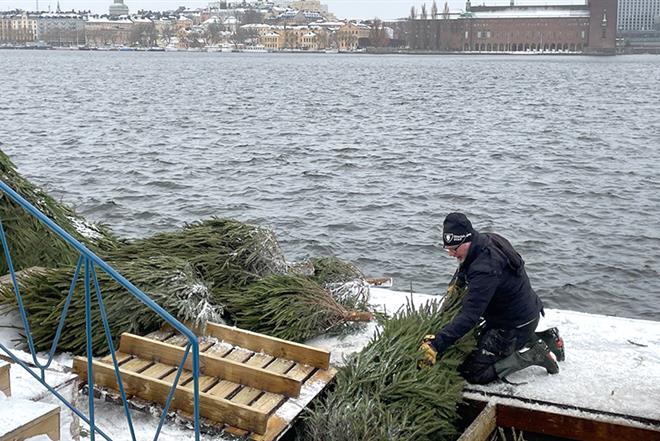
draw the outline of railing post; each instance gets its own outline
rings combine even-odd
[[[94,398],[93,358],[92,334],[91,319],[91,301],[90,278],[91,267],[89,258],[85,257],[85,268],[84,281],[85,289],[86,327],[87,361],[88,398],[90,426],[90,437],[91,441],[95,441],[95,431]]]
[[[196,338],[192,343],[193,359],[193,370],[194,392],[194,414],[195,436],[195,440],[199,441],[200,435],[200,420],[199,397],[199,344]]]

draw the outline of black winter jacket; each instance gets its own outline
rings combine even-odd
[[[525,270],[523,259],[506,239],[494,233],[475,233],[465,261],[460,265],[455,276],[457,282],[461,287],[467,282],[468,290],[463,299],[461,310],[454,320],[440,331],[432,343],[440,355],[456,341],[472,329],[483,316],[488,328],[511,329],[521,326],[539,317],[539,313],[543,310],[542,302],[532,288]]]

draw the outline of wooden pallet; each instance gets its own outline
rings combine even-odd
[[[10,364],[4,361],[0,360],[0,392],[7,396],[11,396],[10,375]]]
[[[200,339],[200,415],[222,427],[225,432],[238,436],[247,436],[258,441],[268,441],[276,439],[284,433],[307,404],[334,378],[336,371],[329,366],[330,352],[222,325],[209,323]],[[164,404],[175,379],[187,342],[186,338],[168,328],[143,337],[126,333],[121,336],[117,357],[126,393],[146,401]],[[193,411],[192,359],[188,357],[170,408],[188,417]],[[97,386],[116,390],[117,386],[111,356],[93,361],[94,381]],[[77,356],[74,360],[74,369],[85,383],[87,376],[87,359]]]

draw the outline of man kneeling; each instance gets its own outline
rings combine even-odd
[[[532,288],[525,270],[523,259],[506,239],[494,233],[478,233],[463,213],[449,213],[443,224],[443,244],[448,253],[459,261],[459,267],[451,281],[459,287],[467,287],[460,311],[454,320],[434,335],[425,336],[421,347],[425,355],[422,364],[433,365],[438,356],[477,325],[483,316],[485,322],[479,333],[477,349],[470,354],[459,368],[460,372],[469,383],[485,384],[532,365],[543,366],[551,375],[559,372],[557,360],[562,361],[564,357],[563,341],[555,328],[539,333],[535,333],[544,305]]]

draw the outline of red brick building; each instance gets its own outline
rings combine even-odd
[[[407,38],[410,49],[446,51],[479,52],[568,52],[591,53],[615,53],[617,0],[592,0],[586,5],[527,6],[483,6],[471,7],[469,0],[466,5],[466,12],[457,17],[441,14],[442,18],[410,20]]]

